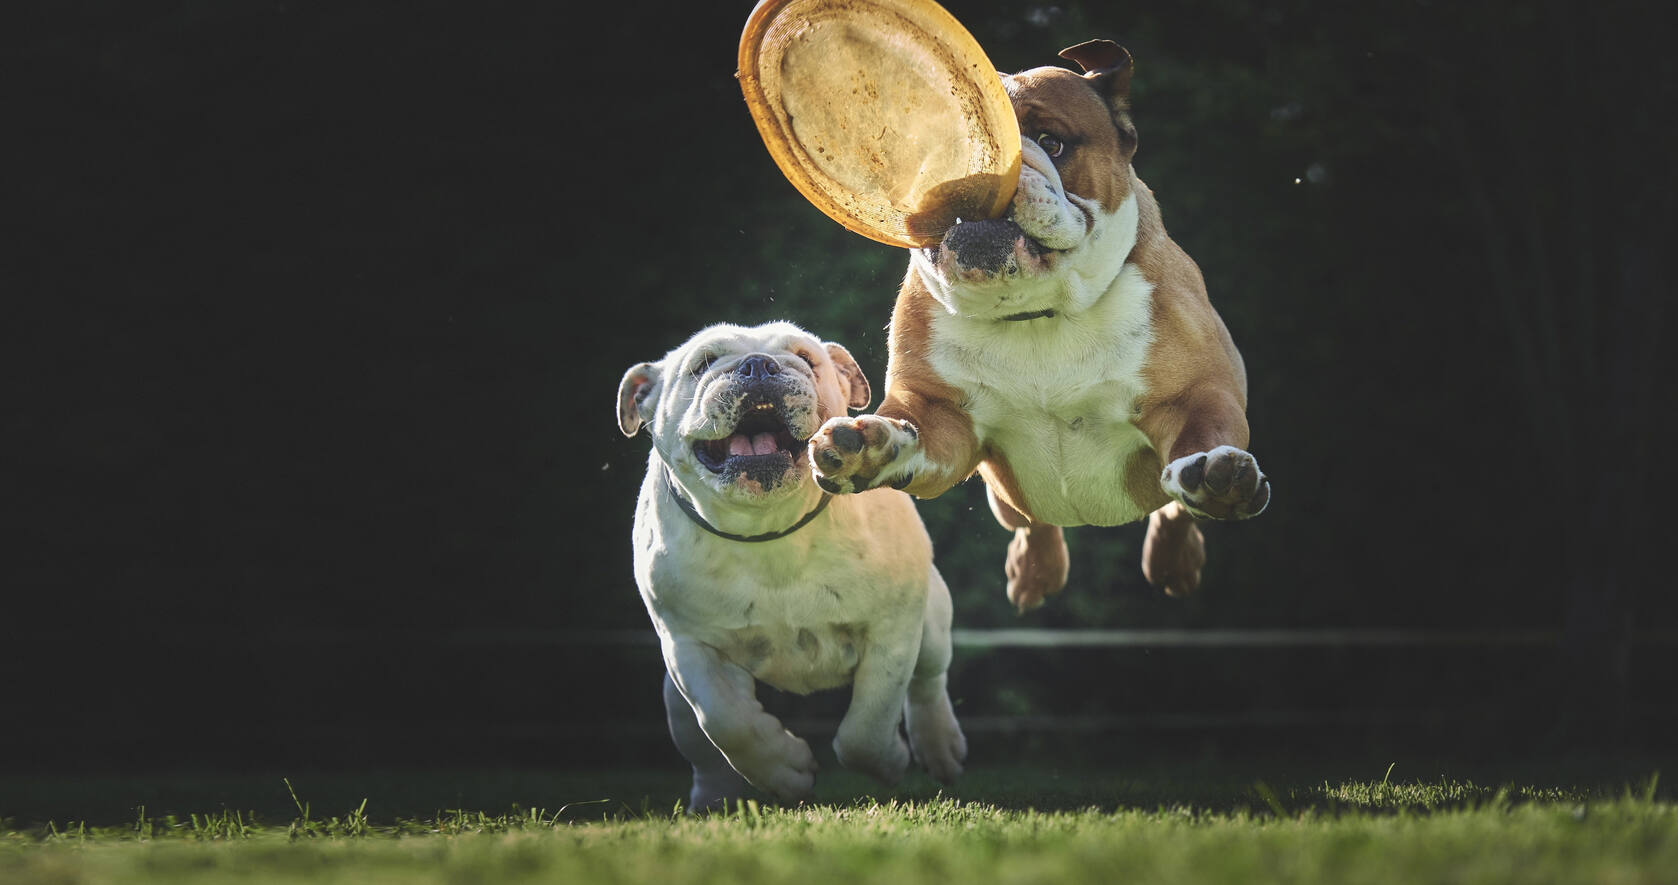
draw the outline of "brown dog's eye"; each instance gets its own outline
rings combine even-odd
[[[697,361],[690,370],[690,374],[696,377],[702,375],[716,360],[715,355],[706,355]]]
[[[1065,148],[1064,142],[1056,136],[1045,132],[1038,135],[1036,140],[1039,146],[1052,158],[1057,158],[1061,156]]]
[[[807,352],[801,351],[796,354],[811,368],[815,368],[815,363],[813,357]]]

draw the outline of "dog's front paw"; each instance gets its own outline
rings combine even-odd
[[[909,703],[906,722],[914,757],[936,780],[946,784],[952,783],[963,771],[963,763],[967,754],[967,744],[947,696],[941,693],[937,701],[924,704]]]
[[[809,458],[816,481],[826,491],[837,494],[860,492],[888,484],[901,489],[914,479],[908,463],[918,448],[918,436],[913,426],[904,421],[871,415],[833,418],[826,422],[809,441]]]
[[[1162,489],[1197,517],[1225,520],[1245,519],[1261,513],[1270,501],[1270,484],[1252,455],[1236,447],[1224,445],[1206,452],[1185,456],[1166,466],[1161,475]]]

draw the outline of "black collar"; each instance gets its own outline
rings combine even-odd
[[[680,510],[699,526],[709,532],[723,538],[739,542],[763,542],[777,539],[790,535],[806,525],[827,508],[833,496],[824,491],[818,504],[802,518],[787,529],[750,536],[744,536],[721,531],[702,518],[690,501],[681,496],[666,467],[663,476],[666,489]]]
[[[1045,309],[1043,310],[1020,313],[1001,317],[999,321],[1008,322],[1012,322],[1027,321],[1040,318],[1051,318],[1057,315],[1057,311],[1053,309]]]

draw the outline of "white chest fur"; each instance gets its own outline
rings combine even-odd
[[[1059,526],[1123,524],[1141,518],[1147,511],[1124,494],[1126,464],[1149,443],[1132,422],[1136,402],[1145,392],[1142,371],[1151,340],[1150,299],[1152,288],[1135,265],[1124,265],[1101,297],[1084,311],[1028,321],[975,320],[938,311],[932,321],[932,365],[942,378],[963,391],[979,442],[1003,454],[1034,517]]]
[[[930,541],[907,495],[891,490],[835,498],[825,512],[805,528],[778,540],[746,544],[706,534],[662,498],[657,482],[643,486],[635,527],[635,568],[642,594],[660,634],[683,636],[707,644],[763,682],[789,692],[804,693],[847,685],[871,642],[899,642],[906,624],[915,633],[924,613],[932,568]]]

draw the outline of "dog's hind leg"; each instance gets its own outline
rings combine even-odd
[[[751,787],[703,732],[692,707],[676,686],[672,677],[666,671],[663,682],[663,695],[670,734],[679,751],[693,767],[693,782],[689,798],[689,811],[719,810],[730,800],[737,801],[747,795]]]
[[[1203,535],[1189,511],[1177,501],[1172,501],[1150,514],[1142,554],[1142,566],[1145,577],[1151,585],[1173,596],[1187,595],[1198,587],[1206,558]]]
[[[947,671],[951,657],[950,627],[952,620],[952,605],[947,587],[936,569],[932,568],[919,652],[907,691],[905,720],[913,756],[936,780],[948,784],[962,773],[968,745],[954,713],[947,689]]]
[[[987,484],[987,496],[992,512],[1002,525],[1014,531],[1014,537],[1009,545],[1005,562],[1008,598],[1021,613],[1041,606],[1047,597],[1060,592],[1066,584],[1069,570],[1069,556],[1062,528],[1033,521],[998,497],[994,490]]]

